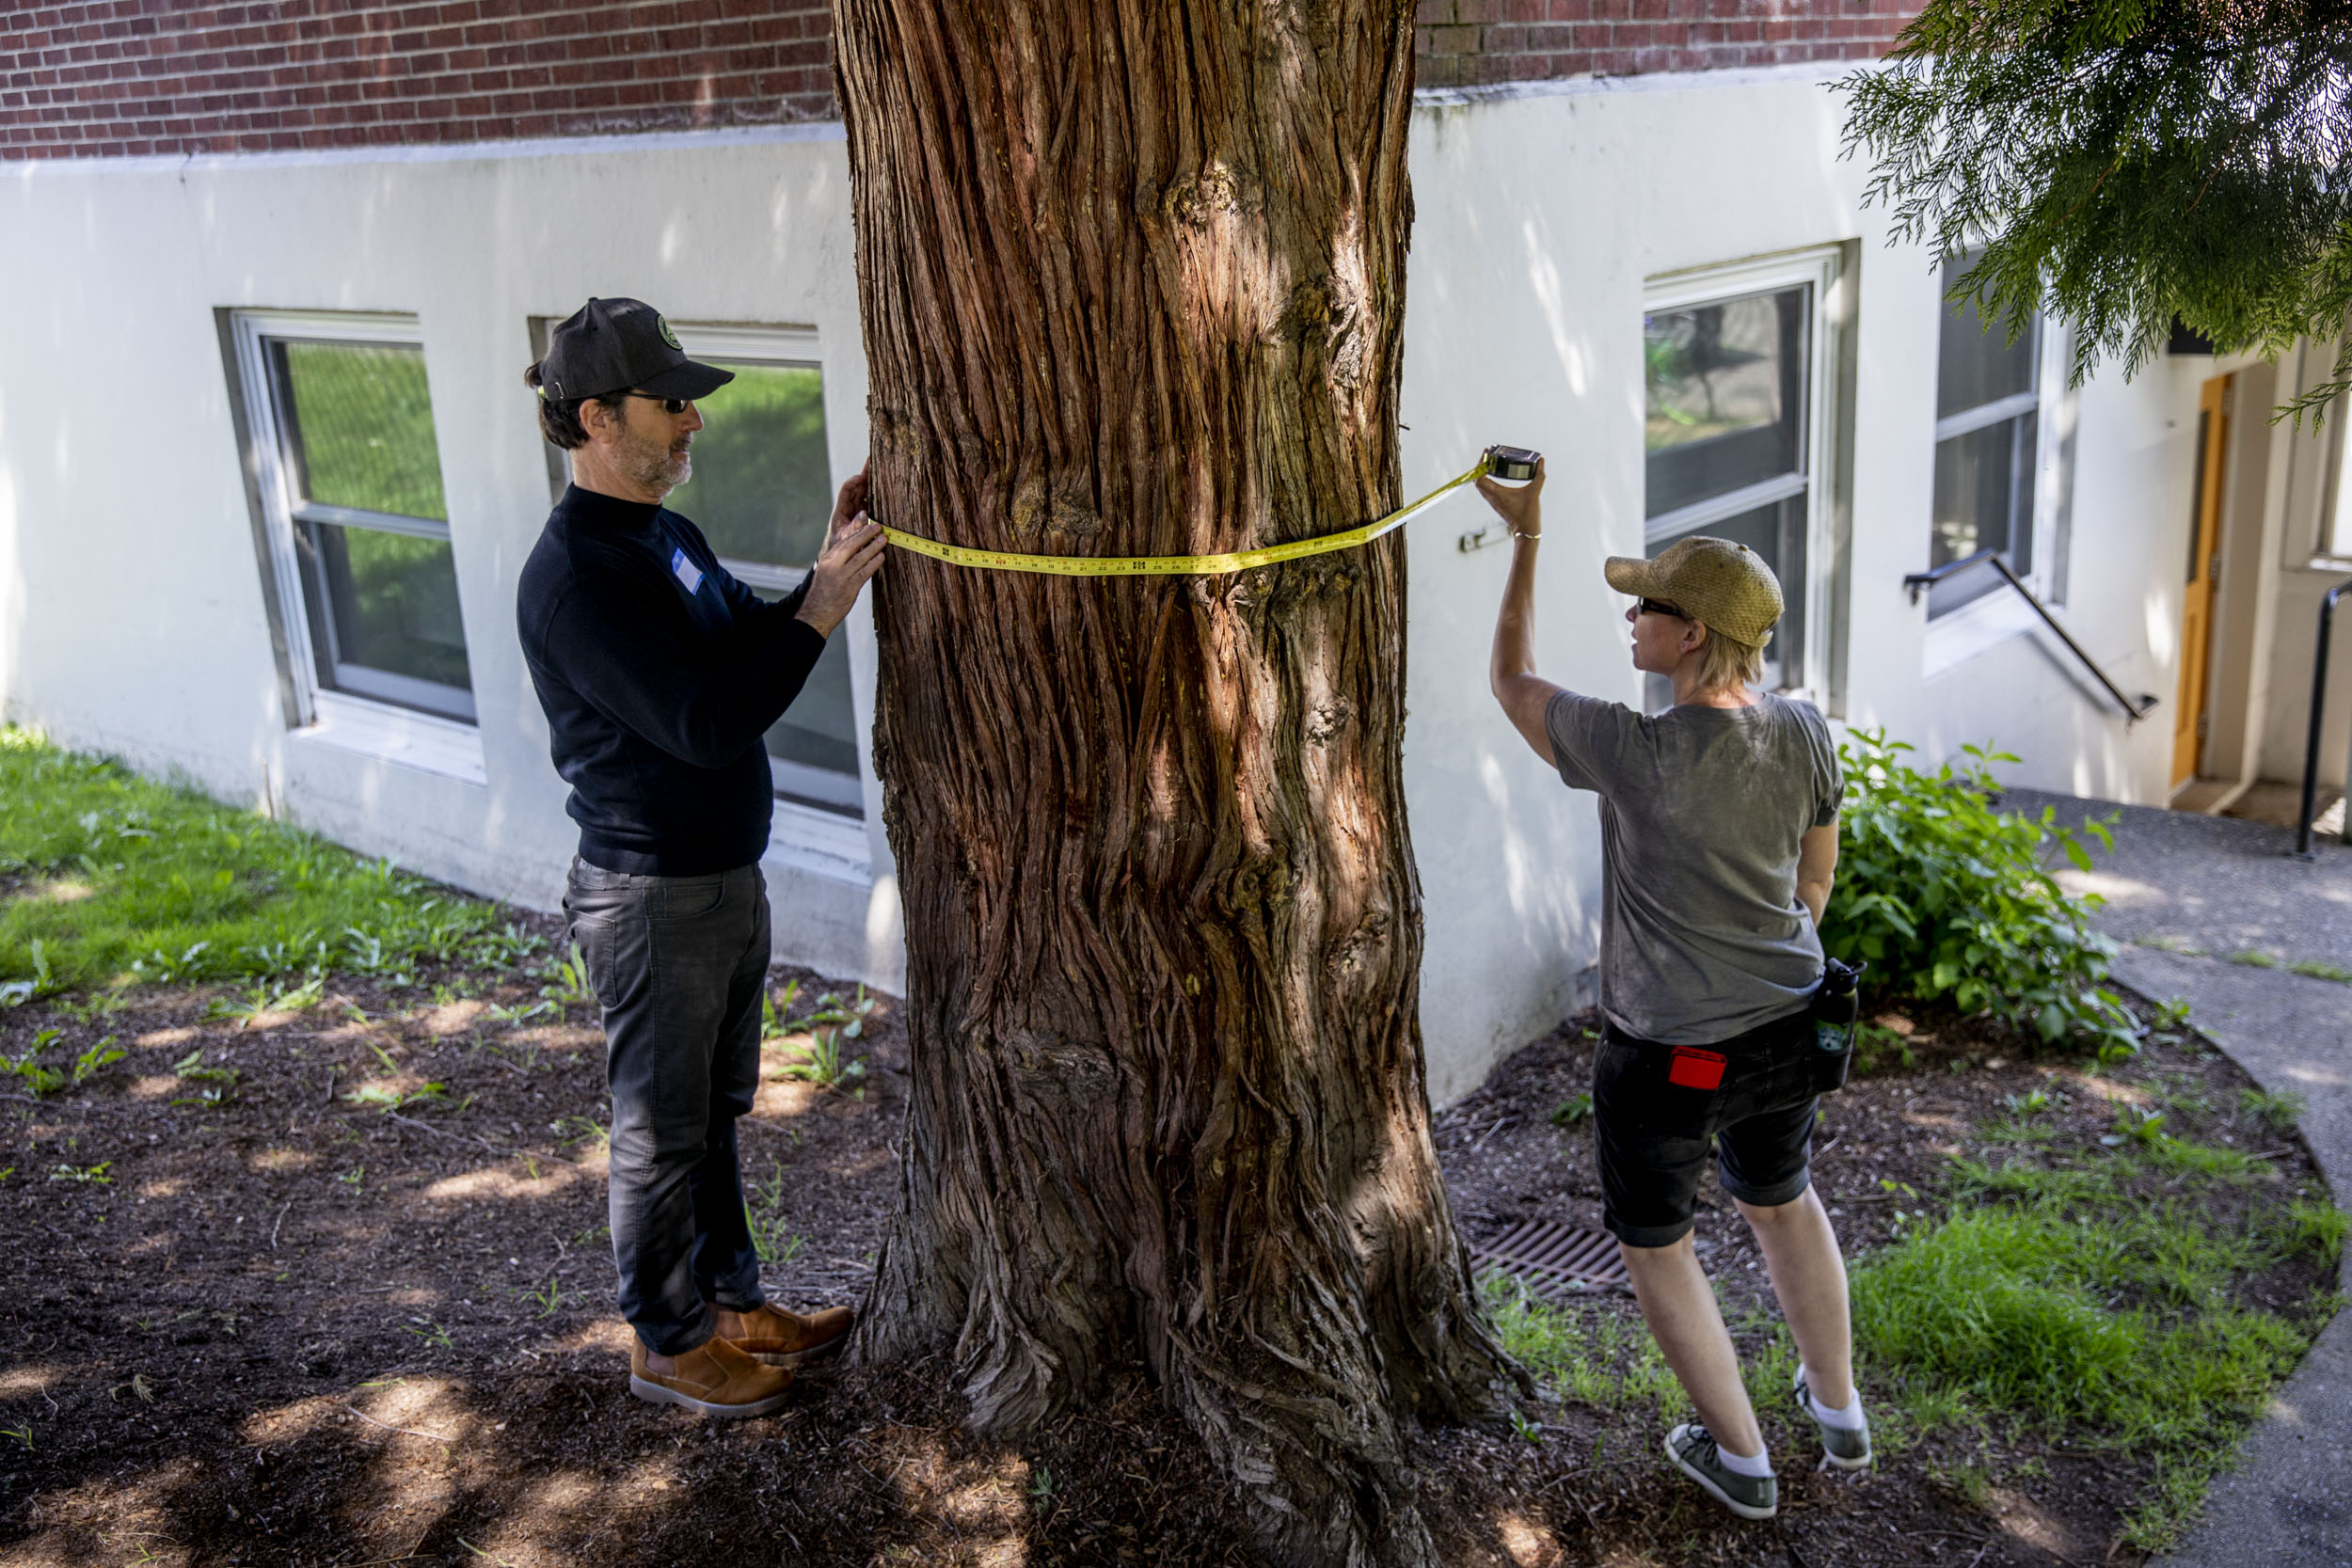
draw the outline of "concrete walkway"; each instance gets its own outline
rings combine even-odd
[[[2195,1024],[2266,1089],[2301,1095],[2309,1104],[2300,1127],[2340,1206],[2352,1207],[2352,985],[2292,974],[2283,965],[2308,960],[2352,970],[2352,847],[2326,841],[2315,863],[2290,859],[2291,832],[2258,824],[2019,792],[2010,792],[2009,804],[2034,810],[2054,803],[2062,822],[2120,810],[2114,854],[2098,856],[2093,872],[2060,874],[2070,891],[2101,893],[2109,902],[2095,917],[2099,927],[2124,943],[2113,967],[2116,978],[2153,999],[2187,998]],[[2352,1568],[2352,1311],[2338,1315],[2249,1436],[2236,1470],[2215,1482],[2201,1525],[2165,1568]],[[2265,970],[2229,958],[2263,954],[2283,966]]]

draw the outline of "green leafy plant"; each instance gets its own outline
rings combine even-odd
[[[421,1319],[412,1319],[410,1323],[404,1325],[410,1333],[439,1348],[453,1349],[453,1340],[448,1327],[442,1323]]]
[[[855,1039],[862,1035],[866,1021],[875,1008],[875,1001],[866,994],[866,988],[861,984],[856,987],[854,1000],[846,1000],[837,993],[826,992],[817,997],[811,1013],[787,1024],[787,1032],[813,1032],[828,1026],[836,1027],[843,1038]],[[797,990],[797,981],[791,990]]]
[[[581,1292],[565,1286],[551,1275],[536,1290],[521,1290],[516,1292],[520,1298],[536,1305],[539,1317],[549,1317],[566,1309],[581,1299]]]
[[[780,1069],[781,1076],[802,1080],[828,1089],[838,1088],[850,1080],[864,1078],[866,1066],[863,1058],[844,1060],[840,1041],[846,1031],[845,1027],[816,1032],[801,1049],[802,1056],[799,1061],[788,1063]]]
[[[2055,1102],[2053,1095],[2045,1088],[2036,1088],[2023,1093],[2013,1093],[2004,1097],[2003,1103],[2015,1117],[2024,1117],[2038,1116],[2051,1108]]]
[[[2139,1028],[2118,996],[2100,987],[2115,946],[2089,926],[2088,913],[2100,900],[2069,896],[2043,865],[2043,854],[2053,846],[2082,870],[2092,864],[2086,839],[2113,847],[2107,823],[2092,820],[2078,831],[2057,823],[2055,807],[2036,816],[1995,809],[1992,764],[2018,760],[2008,754],[1967,746],[1965,763],[1924,773],[1901,760],[1913,749],[1880,731],[1855,730],[1839,746],[1849,788],[1842,807],[1839,873],[1821,926],[1831,957],[1869,961],[1868,982],[1881,992],[1947,1002],[1963,1014],[1994,1014],[2031,1029],[2045,1042],[2072,1041],[2118,1061],[2137,1051]]]
[[[575,944],[568,947],[568,956],[548,967],[548,982],[541,988],[540,995],[559,1007],[596,1005],[597,999],[586,969],[584,953]]]
[[[771,1158],[769,1178],[753,1183],[745,1207],[745,1215],[757,1256],[763,1263],[780,1265],[791,1262],[804,1247],[804,1238],[787,1228],[785,1212],[785,1178],[780,1164]]]
[[[265,1014],[298,1012],[317,1006],[323,997],[325,974],[319,974],[298,984],[274,986],[267,982],[248,988],[245,992],[215,997],[206,1006],[203,1016],[207,1021],[222,1020],[232,1021],[242,1029]]]
[[[241,1070],[232,1067],[208,1066],[203,1065],[204,1051],[199,1047],[175,1064],[173,1070],[176,1077],[197,1088],[194,1095],[173,1100],[173,1105],[191,1105],[208,1108],[220,1106],[230,1101],[241,1077]]]
[[[573,1115],[560,1117],[548,1124],[548,1131],[557,1137],[560,1147],[567,1150],[580,1145],[601,1146],[609,1143],[610,1133],[607,1127],[587,1117]]]
[[[1564,1127],[1573,1126],[1590,1116],[1593,1110],[1593,1096],[1588,1092],[1578,1095],[1555,1108],[1549,1117],[1553,1124]]]
[[[37,1031],[30,1048],[15,1057],[0,1057],[0,1066],[22,1080],[36,1099],[64,1086],[67,1081],[65,1074],[56,1069],[40,1065],[36,1057],[63,1036],[63,1030],[48,1028]]]
[[[109,1035],[93,1043],[75,1058],[72,1070],[72,1084],[76,1086],[83,1085],[109,1066],[125,1058],[127,1052],[116,1043],[116,1037]]]
[[[792,1031],[794,1026],[787,1022],[792,1006],[801,988],[801,981],[797,978],[788,982],[780,993],[762,992],[762,1039],[778,1038]]]
[[[35,938],[28,944],[28,958],[34,972],[30,978],[13,980],[0,984],[0,1006],[18,1006],[54,990],[54,982],[44,944],[40,939]]]
[[[1851,1071],[1857,1077],[1868,1075],[1892,1064],[1907,1069],[1915,1065],[1916,1056],[1908,1035],[1892,1028],[1865,1021],[1857,1022],[1854,1029]]]
[[[113,1179],[109,1173],[112,1161],[103,1161],[83,1167],[65,1163],[57,1164],[49,1174],[48,1180],[90,1184],[111,1185]]]
[[[2240,1091],[2239,1107],[2244,1113],[2264,1122],[2274,1130],[2285,1131],[2293,1128],[2308,1109],[2308,1102],[2304,1096],[2293,1091],[2272,1092],[2248,1086]]]

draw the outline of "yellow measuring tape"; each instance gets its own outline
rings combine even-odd
[[[1370,524],[1333,534],[1251,550],[1214,555],[1113,558],[1009,553],[945,544],[883,525],[885,537],[892,545],[951,564],[983,569],[1081,577],[1130,577],[1225,574],[1358,546],[1382,536],[1452,491],[1489,472],[1491,454],[1483,454],[1475,466],[1421,498]]]

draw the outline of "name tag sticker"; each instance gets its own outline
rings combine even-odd
[[[675,549],[671,564],[672,571],[690,594],[696,593],[705,575],[685,553],[682,548]]]

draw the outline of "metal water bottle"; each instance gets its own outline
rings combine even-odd
[[[1826,1093],[1842,1087],[1847,1080],[1859,1009],[1858,982],[1867,961],[1858,961],[1851,966],[1834,958],[1825,959],[1823,977],[1813,1000],[1816,1053],[1813,1077],[1816,1093]]]

